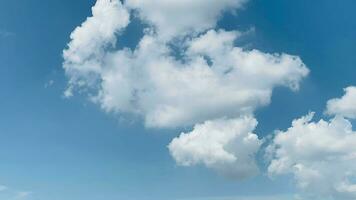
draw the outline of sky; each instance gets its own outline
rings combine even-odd
[[[32,0],[4,1],[0,9],[0,142],[0,200],[24,199],[29,200],[242,200],[328,199],[347,200],[356,199],[356,158],[356,134],[352,127],[356,118],[356,55],[356,25],[355,0],[338,1],[324,0],[315,1],[259,0],[185,1],[167,0],[129,0],[122,2],[115,0],[54,0],[48,1]]]

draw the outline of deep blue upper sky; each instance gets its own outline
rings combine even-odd
[[[62,66],[62,52],[69,40],[69,36],[73,29],[84,21],[91,13],[90,9],[95,0],[53,0],[49,1],[33,0],[4,0],[0,9],[0,183],[17,190],[34,192],[28,199],[41,200],[95,200],[99,199],[114,200],[166,200],[210,196],[227,196],[284,193],[293,192],[292,184],[282,178],[272,181],[263,176],[248,181],[238,182],[224,179],[205,169],[177,167],[169,155],[166,146],[178,131],[174,130],[146,130],[140,122],[126,123],[118,122],[117,118],[103,113],[98,107],[79,97],[68,99],[63,98],[66,80]],[[329,0],[300,0],[296,1],[284,0],[251,0],[243,11],[236,15],[226,14],[219,22],[219,26],[230,30],[234,29],[247,30],[253,27],[256,31],[243,42],[252,47],[268,52],[282,52],[299,55],[312,72],[303,83],[299,92],[293,93],[286,89],[277,89],[273,96],[272,105],[258,110],[259,127],[257,131],[260,136],[268,134],[274,130],[288,128],[292,119],[305,114],[310,110],[322,113],[328,99],[342,94],[342,88],[351,85],[356,85],[356,11],[356,0],[335,1]],[[122,43],[127,46],[135,45],[142,29],[141,24],[132,25]],[[6,199],[9,194],[0,192],[0,199]]]

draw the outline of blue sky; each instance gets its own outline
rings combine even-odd
[[[136,200],[225,199],[242,200],[248,196],[253,200],[276,196],[293,196],[297,192],[292,175],[280,176],[271,180],[263,170],[258,176],[245,180],[228,179],[201,165],[186,167],[178,166],[166,147],[182,131],[189,132],[193,126],[170,128],[147,128],[142,120],[128,118],[122,119],[119,114],[106,113],[96,104],[89,101],[84,93],[66,99],[63,94],[67,87],[68,79],[62,66],[63,62],[62,51],[67,48],[71,32],[91,15],[91,8],[96,1],[80,0],[53,0],[49,1],[29,0],[3,1],[0,10],[0,86],[1,90],[0,107],[0,184],[8,188],[0,192],[0,199],[57,200],[95,200],[99,199],[114,200]],[[300,82],[300,90],[296,92],[284,87],[278,87],[274,90],[271,103],[256,109],[255,116],[259,123],[255,132],[261,139],[278,129],[284,130],[291,126],[291,121],[315,110],[317,118],[330,118],[323,115],[328,99],[343,96],[343,88],[356,84],[355,76],[356,72],[356,29],[355,12],[356,2],[352,0],[337,1],[325,0],[313,1],[303,0],[295,1],[277,0],[273,1],[251,0],[236,14],[224,13],[214,29],[247,31],[252,30],[239,42],[248,49],[257,49],[269,53],[282,52],[299,56],[310,71],[309,75]],[[124,46],[134,48],[142,36],[143,28],[148,26],[136,19],[119,39],[117,48]],[[259,166],[263,169],[268,165],[260,160]]]

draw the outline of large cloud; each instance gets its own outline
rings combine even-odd
[[[186,166],[191,166],[201,164],[213,169],[226,176],[232,178],[243,178],[252,176],[257,174],[258,168],[255,162],[255,155],[260,148],[261,142],[252,131],[256,128],[257,122],[254,118],[248,117],[232,119],[229,120],[222,119],[211,121],[207,121],[202,124],[196,125],[191,133],[182,133],[179,137],[174,139],[169,145],[169,150],[179,165]]]
[[[355,179],[356,175],[356,133],[352,129],[352,125],[348,120],[341,117],[336,117],[328,121],[321,120],[318,122],[312,122],[313,114],[308,115],[293,121],[292,126],[285,132],[281,131],[277,133],[272,145],[268,149],[273,158],[268,170],[271,175],[290,174],[294,174],[296,180],[299,187],[314,199],[319,198],[324,199],[328,198],[341,200],[342,199],[356,199],[356,183]]]
[[[69,79],[68,89],[65,96],[71,96],[76,90],[86,94],[106,111],[122,115],[130,114],[143,118],[146,126],[160,128],[189,126],[199,123],[203,123],[190,133],[175,139],[172,144],[181,144],[184,138],[194,138],[194,144],[201,144],[205,136],[210,138],[213,143],[218,134],[233,135],[238,133],[244,136],[227,139],[227,143],[243,144],[245,138],[254,137],[246,129],[232,131],[229,127],[238,128],[251,127],[251,121],[242,119],[246,116],[251,116],[258,107],[268,105],[271,99],[272,92],[275,87],[282,86],[297,90],[300,82],[310,72],[299,57],[285,54],[269,54],[256,50],[246,50],[233,44],[240,34],[236,31],[228,31],[213,29],[222,11],[240,7],[244,1],[227,0],[215,1],[192,1],[186,5],[187,1],[169,0],[150,1],[128,0],[124,5],[118,0],[98,0],[93,9],[93,16],[88,18],[83,24],[75,29],[71,36],[71,40],[64,52],[64,68]],[[129,15],[133,12],[137,12],[142,19],[151,23],[153,27],[146,30],[144,35],[135,49],[115,49],[114,45],[119,35],[129,23]],[[256,148],[248,148],[251,152],[246,152],[241,149],[225,151],[238,159],[232,163],[242,165],[233,167],[233,171],[241,171],[247,166],[254,166],[254,159],[247,160],[246,156],[255,154]],[[208,126],[211,122],[214,126],[221,123],[227,126],[222,132],[216,131],[203,131],[201,127]],[[226,169],[231,168],[232,164],[228,162],[220,162],[218,167],[207,164],[202,157],[199,162],[213,168]],[[193,156],[197,153],[192,149],[184,151],[185,145],[177,145],[177,149],[187,157]],[[187,36],[176,40],[168,40],[180,32]],[[238,161],[241,154],[244,161],[251,161],[246,163]],[[233,125],[238,122],[248,124],[237,126]],[[214,156],[212,151],[204,157]],[[170,25],[177,21],[181,22],[174,26]],[[180,163],[179,158],[173,154],[174,158]],[[230,118],[242,118],[230,121]],[[223,148],[227,145],[218,143]],[[202,134],[204,137],[193,137]],[[236,150],[243,151],[240,155]]]
[[[333,115],[338,115],[353,119],[356,119],[356,88],[355,86],[351,86],[344,89],[345,93],[346,94],[342,97],[329,100],[327,104],[327,108],[326,112],[329,114]]]
[[[216,31],[212,30],[200,37],[187,42],[186,46],[188,50],[183,52],[185,60],[178,60],[172,56],[169,47],[152,35],[148,34],[142,38],[138,47],[133,51],[126,49],[107,54],[100,69],[96,75],[100,77],[98,95],[95,99],[106,111],[120,113],[134,113],[143,117],[147,126],[152,127],[175,127],[195,124],[206,120],[224,117],[232,117],[251,113],[259,106],[267,105],[270,101],[273,88],[277,86],[287,86],[297,90],[300,80],[309,73],[307,69],[298,57],[288,55],[266,54],[256,50],[246,51],[238,47],[234,47],[233,43],[236,36],[235,32]],[[81,80],[85,80],[87,74],[84,74]],[[93,79],[87,79],[89,86]],[[214,50],[210,50],[210,45],[214,45]],[[210,65],[207,59],[212,60]]]

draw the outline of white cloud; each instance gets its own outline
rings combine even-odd
[[[297,90],[300,80],[308,74],[308,70],[298,57],[283,54],[279,55],[266,54],[256,50],[248,51],[233,46],[234,39],[238,36],[236,32],[215,31],[211,30],[205,35],[186,42],[188,50],[183,52],[186,61],[178,60],[170,55],[170,48],[153,35],[147,34],[142,39],[137,49],[132,52],[126,49],[107,54],[105,63],[98,74],[101,80],[98,93],[95,99],[105,111],[120,113],[133,113],[143,117],[147,127],[175,127],[191,125],[202,122],[206,120],[224,117],[233,117],[252,113],[257,107],[269,104],[273,88],[277,86],[287,86]],[[215,51],[208,51],[208,43],[216,47]],[[210,58],[213,64],[209,65],[205,57]]]
[[[259,171],[255,161],[255,155],[259,149],[261,142],[258,138],[252,131],[256,128],[257,122],[253,117],[245,117],[244,118],[232,119],[220,119],[212,121],[207,121],[202,124],[195,125],[194,130],[188,133],[183,133],[172,141],[168,146],[171,154],[178,164],[184,166],[190,166],[202,164],[230,178],[244,178],[256,175]]]
[[[118,0],[97,0],[96,4],[92,8],[92,17],[88,17],[84,23],[73,31],[70,36],[71,40],[68,46],[68,48],[63,51],[64,62],[63,66],[70,79],[70,84],[75,84],[82,82],[81,78],[86,77],[85,83],[89,84],[88,80],[94,74],[99,72],[102,65],[102,58],[105,54],[106,47],[107,48],[115,45],[116,39],[116,35],[128,25],[129,21],[129,13]],[[72,95],[71,87],[73,86],[70,85],[65,94],[67,97]]]
[[[136,49],[132,51],[128,49],[118,50],[109,50],[105,48],[116,40],[116,33],[122,30],[127,26],[129,17],[127,11],[118,0],[99,0],[93,8],[93,17],[89,18],[71,34],[71,41],[64,53],[64,68],[69,78],[69,86],[64,96],[71,96],[74,89],[78,89],[90,92],[92,99],[108,112],[121,113],[132,113],[144,118],[147,127],[175,127],[191,125],[212,119],[224,117],[233,117],[250,114],[258,107],[269,104],[273,88],[279,86],[285,86],[298,90],[299,83],[309,72],[299,57],[285,54],[267,54],[256,50],[248,51],[234,45],[235,39],[239,36],[239,32],[232,32],[211,30],[198,37],[191,36],[178,45],[182,55],[180,59],[173,56],[171,46],[155,34],[147,31]],[[131,1],[137,4],[147,4],[140,1]],[[162,5],[167,2],[162,0]]]
[[[356,133],[352,129],[352,125],[348,120],[341,117],[336,117],[328,121],[321,120],[318,122],[312,122],[313,115],[312,113],[304,117],[293,121],[292,126],[286,131],[281,131],[277,133],[272,145],[268,149],[273,158],[268,170],[271,175],[293,174],[300,189],[310,195],[312,199],[318,198],[325,199],[327,198],[340,200],[343,199],[356,199]]]
[[[356,119],[356,88],[355,86],[351,86],[344,89],[345,93],[344,97],[332,99],[327,102],[327,108],[326,113],[333,115],[338,115],[353,119]]]
[[[297,90],[302,79],[310,72],[299,57],[285,54],[269,54],[256,50],[246,50],[234,45],[235,40],[241,34],[237,31],[214,30],[215,25],[220,15],[224,10],[240,8],[245,1],[227,0],[216,1],[210,0],[183,1],[171,0],[127,0],[124,6],[117,0],[98,0],[92,10],[94,15],[88,19],[71,34],[71,40],[63,54],[64,58],[64,68],[69,79],[68,89],[64,95],[69,97],[76,91],[85,93],[105,111],[121,115],[129,114],[138,116],[144,120],[146,126],[160,128],[189,126],[200,123],[196,128],[219,123],[226,125],[226,135],[234,137],[226,139],[228,143],[244,144],[244,140],[255,135],[239,130],[228,130],[238,121],[240,127],[252,127],[249,120],[240,120],[247,116],[252,116],[255,110],[270,103],[272,92],[275,87],[282,86]],[[133,50],[112,48],[121,33],[129,23],[129,11],[132,7],[138,12],[142,19],[148,21],[156,27],[156,32],[151,29],[146,30],[137,47]],[[212,151],[199,160],[200,163],[227,173],[236,172],[237,176],[244,176],[240,171],[246,170],[246,177],[256,168],[252,158],[246,159],[257,151],[253,148],[241,149],[237,146],[236,149],[225,150],[233,159],[229,162],[221,162],[216,165],[207,164],[205,159],[210,156],[217,159]],[[175,140],[172,145],[185,138],[195,137],[194,144],[205,143],[204,138],[196,135],[202,134],[212,139],[208,141],[214,143],[219,131],[205,133],[195,130]],[[187,157],[196,155],[194,149],[184,150],[185,146],[179,146],[180,150]],[[234,159],[241,155],[247,162],[233,167]],[[168,39],[181,33],[186,35],[178,41]],[[180,56],[173,56],[174,52],[172,45],[178,48]],[[247,137],[241,137],[234,135],[239,133]],[[225,144],[216,143],[225,149]],[[242,125],[243,121],[248,124]],[[216,120],[222,118],[227,120]]]
[[[187,0],[125,0],[128,7],[138,10],[139,15],[142,19],[155,27],[160,38],[169,39],[175,36],[183,36],[188,34],[197,33],[215,27],[216,23],[223,11],[230,10],[234,10],[242,7],[247,0],[193,0],[195,1]]]

